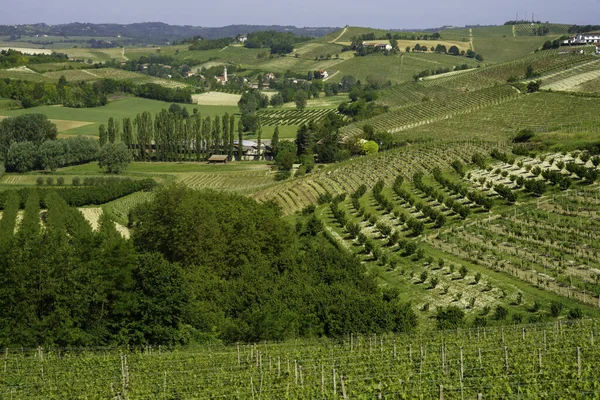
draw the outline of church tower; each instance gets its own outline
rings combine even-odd
[[[224,69],[223,78],[224,78],[224,82],[228,82],[227,68],[225,65]]]

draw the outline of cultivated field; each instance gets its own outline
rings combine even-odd
[[[11,47],[0,47],[0,51],[5,51],[10,49],[21,52],[21,53],[26,54],[34,55],[35,54],[45,54],[47,55],[52,54],[53,51],[48,49],[41,49],[21,47],[15,47],[9,46]]]
[[[193,102],[200,105],[225,106],[236,106],[242,96],[240,95],[218,92],[210,92],[208,93],[196,94],[192,95]]]

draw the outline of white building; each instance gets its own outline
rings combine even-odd
[[[571,45],[576,44],[574,45],[580,44],[578,45],[585,44],[591,44],[595,43],[600,42],[600,32],[590,32],[586,33],[580,33],[575,36],[568,39],[563,42],[563,44]]]

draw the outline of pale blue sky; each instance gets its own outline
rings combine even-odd
[[[403,1],[391,0],[367,1],[347,0],[343,1],[299,0],[230,0],[226,1],[194,0],[163,1],[149,0],[0,0],[0,24],[18,24],[44,22],[50,24],[74,22],[109,23],[124,23],[158,21],[172,24],[202,26],[220,26],[232,24],[254,24],[310,26],[336,26],[353,25],[383,28],[425,28],[446,25],[462,26],[466,24],[501,24],[508,19],[514,19],[517,11],[521,19],[534,13],[537,20],[575,24],[600,24],[600,0],[559,1],[555,0],[501,0]]]

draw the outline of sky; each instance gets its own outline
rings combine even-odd
[[[388,29],[432,28],[448,25],[452,26],[501,24],[516,17],[531,19],[533,13],[536,20],[573,24],[600,24],[600,0],[559,1],[555,0],[459,0],[447,1],[431,0],[424,3],[416,1],[380,0],[374,2],[353,0],[337,1],[305,0],[294,1],[284,0],[229,0],[225,1],[179,0],[173,3],[162,0],[22,0],[0,0],[0,25],[38,23],[57,24],[73,22],[105,23],[162,22],[177,25],[187,25],[211,27],[223,26],[231,24],[317,26],[341,27],[346,25]]]

